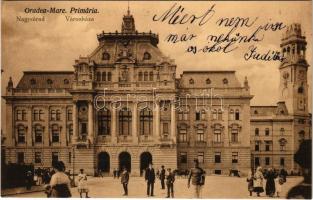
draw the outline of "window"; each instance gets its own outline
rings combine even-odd
[[[26,110],[17,110],[16,113],[17,121],[25,121],[26,119]]]
[[[265,141],[265,151],[271,151],[271,141]]]
[[[189,84],[194,84],[194,80],[192,79],[190,79],[189,82]]]
[[[68,163],[72,163],[72,155],[70,151],[68,154]]]
[[[35,163],[37,164],[42,163],[42,153],[40,152],[35,152]]]
[[[163,123],[163,133],[164,135],[168,135],[169,131],[168,130],[168,123]]]
[[[153,117],[152,110],[148,108],[145,108],[140,111],[140,134],[143,135],[151,135],[153,132]],[[164,129],[164,124],[163,127]]]
[[[298,93],[301,94],[305,91],[304,90],[302,86],[301,85],[298,89]]]
[[[260,151],[260,141],[255,141],[255,151]]]
[[[64,84],[67,85],[69,84],[69,80],[68,79],[64,79]]]
[[[204,140],[204,129],[202,128],[198,128],[197,131],[197,141],[199,142],[203,142]]]
[[[144,72],[144,81],[148,81],[148,72]]]
[[[20,164],[25,163],[24,160],[24,152],[18,152],[17,155],[17,163]]]
[[[280,166],[284,166],[285,164],[285,159],[284,158],[280,158]]]
[[[255,157],[254,162],[255,160],[255,167],[258,166],[260,166],[260,158],[259,157]]]
[[[238,152],[232,152],[232,163],[238,163]]]
[[[111,118],[111,114],[109,110],[105,109],[104,110],[100,110],[98,113],[98,135],[110,135]],[[114,111],[115,113],[115,110]]]
[[[188,120],[188,111],[180,111],[178,114],[178,119],[181,120]]]
[[[218,111],[218,120],[222,120],[222,110],[220,108]]]
[[[257,109],[256,111],[255,109],[254,114],[256,114],[257,116],[258,112]]]
[[[187,142],[187,127],[184,126],[180,128],[179,131],[179,141],[182,142]]]
[[[217,119],[217,110],[215,108],[212,113],[212,117],[214,121],[215,120]]]
[[[53,125],[52,128],[52,142],[55,143],[59,142],[59,129],[58,125]]]
[[[180,156],[179,157],[180,163],[182,163],[186,164],[187,162],[187,153],[185,152],[180,152]]]
[[[259,128],[255,128],[255,136],[259,136]]]
[[[52,121],[56,121],[57,117],[57,115],[56,110],[51,110],[50,113],[50,120]]]
[[[61,120],[61,112],[62,111],[58,110],[56,112],[56,120],[59,120],[57,121]]]
[[[283,135],[285,134],[285,130],[286,129],[282,128],[280,130],[280,135],[284,136]]]
[[[112,76],[111,72],[108,72],[107,77],[107,81],[111,82],[110,81],[112,80]]]
[[[149,75],[149,80],[152,81],[153,81],[153,72],[150,72]]]
[[[270,165],[270,157],[265,157],[265,165]]]
[[[43,133],[43,127],[40,125],[36,125],[35,128],[35,143],[42,143]]]
[[[106,81],[106,72],[102,72],[102,81]]]
[[[197,158],[199,162],[200,163],[204,163],[204,152],[199,152],[198,151]]]
[[[285,151],[286,150],[286,146],[287,140],[283,138],[279,140],[280,146],[280,151]]]
[[[132,115],[130,110],[126,108],[124,108],[119,111],[119,134],[122,135],[131,135],[131,127]]]
[[[205,110],[201,110],[201,120],[205,120],[206,118],[206,114]]]
[[[23,125],[19,125],[21,126],[18,126],[17,133],[18,136],[17,137],[18,143],[25,143],[26,139],[26,131],[24,126]]]
[[[231,142],[233,143],[237,143],[238,141],[238,129],[232,129],[231,132]]]
[[[214,174],[218,174],[218,175],[222,174],[222,170],[214,170]]]
[[[240,114],[238,108],[235,112],[235,120],[240,120]]]
[[[183,114],[183,120],[188,120],[188,111],[185,111]]]
[[[143,60],[150,60],[151,58],[151,57],[150,53],[146,52],[145,52],[143,56]]]
[[[99,81],[101,81],[101,73],[99,72],[97,72],[96,76],[96,80]]]
[[[226,85],[228,84],[228,81],[225,77],[223,80],[223,84]]]
[[[143,73],[141,72],[139,72],[138,77],[138,81],[142,81],[143,79]]]
[[[266,128],[265,131],[265,136],[269,136],[270,133],[269,128]]]
[[[215,129],[214,132],[214,142],[216,143],[220,143],[222,141],[221,138],[221,130],[219,129]]]
[[[209,84],[207,85],[211,84],[211,80],[209,78],[207,79],[206,80],[206,84]]]
[[[221,152],[215,152],[215,163],[221,163]]]
[[[67,119],[68,121],[72,121],[73,119],[73,113],[71,109],[69,109],[67,113]]]
[[[36,80],[35,79],[31,79],[30,82],[31,85],[36,85]]]
[[[68,132],[69,136],[72,136],[73,134],[73,124],[70,124],[69,127]]]
[[[102,55],[102,60],[110,60],[110,54],[106,52],[105,51]]]
[[[234,120],[234,110],[232,108],[229,112],[229,120]]]
[[[52,152],[52,163],[57,162],[58,162],[59,158],[59,153],[57,152]]]
[[[198,111],[194,114],[196,114],[196,120],[200,120],[200,112]]]
[[[35,109],[34,111],[33,109],[33,120],[35,121],[39,121],[40,120],[39,117],[39,110]]]

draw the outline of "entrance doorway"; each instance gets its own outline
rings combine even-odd
[[[123,167],[127,167],[125,168],[129,171],[127,172],[131,172],[131,155],[127,152],[123,152],[119,154],[119,170],[122,170]]]
[[[152,156],[150,152],[143,152],[140,156],[140,175],[142,176],[145,169],[148,168],[150,162],[151,164],[152,162]]]
[[[109,173],[110,171],[110,157],[108,153],[106,152],[102,152],[98,154],[98,171],[104,173]]]

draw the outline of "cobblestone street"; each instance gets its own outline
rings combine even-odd
[[[231,177],[223,176],[206,176],[206,183],[202,191],[203,198],[250,198],[247,189],[247,185],[246,178]],[[90,197],[102,197],[107,198],[111,197],[115,198],[118,197],[122,197],[123,191],[122,186],[119,179],[114,179],[111,177],[100,178],[96,177],[89,177]],[[136,197],[146,198],[146,185],[144,179],[141,177],[130,177],[129,190],[129,198]],[[176,178],[174,189],[176,198],[192,198],[192,190],[187,188],[187,179],[183,178]],[[283,186],[281,198],[285,197],[289,189],[300,182],[303,179],[300,177],[290,177],[292,178],[287,178],[287,182]],[[166,190],[160,190],[161,186],[158,180],[155,185],[155,198],[162,198],[166,197]],[[22,194],[11,196],[9,197],[45,197],[45,194],[42,192],[36,192],[32,193]],[[79,197],[79,195],[76,188],[72,188],[72,193],[73,197]],[[265,198],[265,192],[260,196]],[[256,194],[254,194],[252,198],[256,198]]]

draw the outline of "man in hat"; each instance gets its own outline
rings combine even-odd
[[[162,188],[160,189],[165,189],[165,169],[163,164],[161,167],[160,176],[161,186]]]
[[[152,163],[150,163],[148,168],[146,169],[145,174],[145,179],[147,183],[147,196],[154,196],[153,190],[154,191],[155,174],[155,173]]]
[[[194,159],[194,161],[195,167],[190,169],[190,172],[188,180],[188,189],[190,186],[190,180],[192,183],[192,185],[194,193],[194,198],[201,198],[201,191],[203,184],[204,186],[205,177],[205,173],[203,169],[199,167],[199,163],[198,159]]]

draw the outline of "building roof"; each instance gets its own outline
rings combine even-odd
[[[74,72],[72,71],[24,71],[23,77],[21,79],[17,85],[16,88],[21,88],[25,89],[32,88],[47,88],[64,89],[68,89],[72,87],[72,82],[74,78]]]

